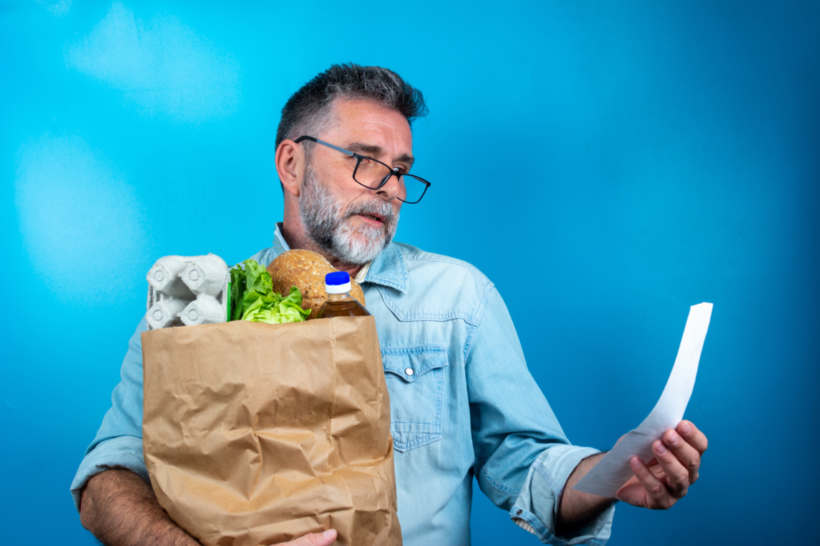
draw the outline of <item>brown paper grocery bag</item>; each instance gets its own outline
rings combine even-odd
[[[402,544],[397,511],[388,397],[373,317],[348,317],[313,320],[296,324],[270,325],[243,321],[155,330],[143,333],[144,383],[143,443],[146,464],[157,499],[175,521],[204,544],[250,546],[274,544],[333,527],[339,532],[338,545]]]

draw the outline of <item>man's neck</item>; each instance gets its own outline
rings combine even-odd
[[[351,278],[355,278],[357,274],[363,266],[360,264],[349,264],[341,261],[328,253],[307,236],[301,238],[296,236],[287,229],[285,223],[280,223],[279,228],[283,237],[291,249],[301,249],[310,250],[318,253],[325,257],[335,269],[348,272]]]

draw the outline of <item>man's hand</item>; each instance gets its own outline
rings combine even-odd
[[[629,479],[616,493],[616,499],[638,506],[657,509],[668,509],[687,493],[688,489],[698,478],[701,458],[708,445],[707,437],[689,421],[682,421],[673,429],[668,430],[652,445],[656,457],[646,466],[636,456],[629,460],[635,476]],[[575,490],[574,486],[604,457],[605,453],[599,453],[581,461],[569,477],[562,494],[556,526],[558,536],[570,536],[612,504],[615,500]]]
[[[279,543],[279,546],[330,546],[336,541],[337,533],[333,528],[320,533],[312,533],[284,543]]]
[[[632,505],[655,509],[668,509],[687,493],[689,487],[698,479],[701,459],[708,446],[708,439],[692,422],[683,420],[675,428],[667,430],[660,439],[653,442],[652,448],[655,458],[646,465],[636,457],[630,458],[630,465],[635,475],[617,491],[616,498]]]

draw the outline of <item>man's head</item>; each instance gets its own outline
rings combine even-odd
[[[310,140],[294,141],[306,135],[359,154],[377,159],[389,167],[407,173],[413,161],[410,120],[426,112],[422,95],[393,72],[383,68],[352,65],[335,65],[305,85],[290,98],[284,108],[277,135],[276,163],[285,198],[284,232],[291,245],[319,251],[338,265],[352,269],[373,259],[390,240],[394,234],[405,189],[398,177],[391,177],[385,185],[375,190],[367,189],[352,178],[358,159],[335,148]]]

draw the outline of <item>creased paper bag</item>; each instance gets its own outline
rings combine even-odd
[[[176,522],[204,544],[250,546],[273,544],[332,527],[339,531],[338,545],[402,544],[397,511],[388,397],[373,317],[348,317],[313,320],[296,324],[272,325],[242,321],[154,330],[142,334],[144,366],[144,401],[143,436],[145,460],[154,490],[161,505]]]

